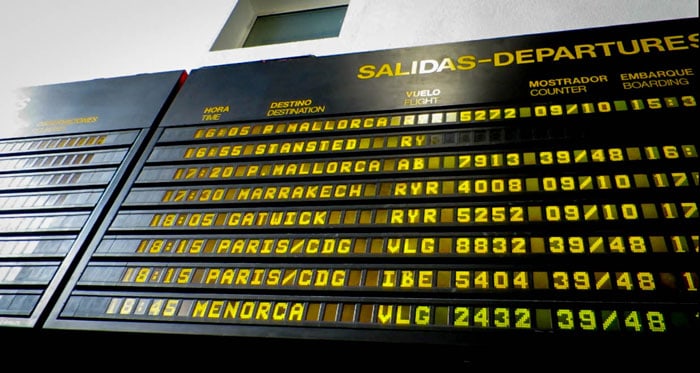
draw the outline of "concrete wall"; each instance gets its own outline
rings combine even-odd
[[[554,31],[698,16],[698,0],[350,0],[346,18],[339,37],[277,45],[210,52],[211,47],[238,0],[2,0],[0,7],[0,88],[36,85],[172,70],[189,70],[203,66],[312,54],[326,55]]]

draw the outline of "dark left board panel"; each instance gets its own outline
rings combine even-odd
[[[119,190],[152,131],[187,76],[185,71],[161,72],[25,87],[15,90],[12,110],[0,128],[0,328],[39,328],[62,286]]]

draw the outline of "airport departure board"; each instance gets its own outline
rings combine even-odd
[[[84,245],[91,236],[118,188],[120,181],[143,149],[147,135],[164,111],[184,76],[180,71],[21,88],[15,92],[16,100],[10,123],[3,123],[0,129],[0,325],[32,327],[37,326],[63,283]]]
[[[192,71],[165,115],[46,323],[49,328],[329,340],[405,342],[503,347],[507,341],[538,336],[606,340],[696,336],[700,329],[699,280],[700,192],[697,125],[698,19],[676,20],[320,57],[313,56],[205,67]]]

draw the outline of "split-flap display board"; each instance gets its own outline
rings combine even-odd
[[[697,18],[321,57],[304,57],[207,67],[187,73],[173,72],[26,89],[16,118],[26,122],[0,141],[0,323],[44,328],[310,339],[393,341],[471,345],[494,343],[503,338],[588,336],[598,338],[681,336],[699,332],[698,269],[700,226],[697,120]]]

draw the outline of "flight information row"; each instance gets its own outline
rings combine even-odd
[[[471,235],[464,233],[443,234],[427,233],[421,235],[414,233],[401,235],[377,234],[336,234],[320,233],[310,237],[306,235],[249,235],[225,235],[153,236],[143,237],[106,235],[101,241],[93,256],[192,256],[275,257],[337,257],[364,256],[393,258],[430,257],[489,257],[543,255],[599,256],[604,255],[639,255],[650,254],[659,255],[696,256],[700,254],[699,230],[694,228],[693,233],[665,235],[644,233],[611,235],[608,230],[606,235],[574,235],[569,232],[564,235],[539,236],[530,234],[526,235],[481,232]],[[64,241],[56,239],[52,242],[25,240],[4,245],[0,240],[0,248],[27,247],[33,252],[52,252],[63,246]]]
[[[191,211],[120,211],[112,222],[111,229],[129,230],[138,229],[203,229],[274,228],[374,227],[398,227],[402,226],[419,227],[436,227],[477,226],[511,224],[519,225],[531,223],[571,223],[605,221],[625,221],[629,222],[670,220],[679,221],[696,221],[700,217],[697,201],[669,202],[646,203],[594,203],[546,204],[515,202],[510,203],[433,205],[427,208],[422,205],[411,206],[352,208],[322,208],[318,207],[300,208],[223,209]],[[11,221],[4,224],[0,219],[0,228],[12,229]]]
[[[349,176],[377,175],[397,173],[423,173],[453,171],[476,171],[526,167],[581,165],[604,165],[608,164],[620,167],[628,166],[632,163],[663,160],[672,162],[699,158],[695,144],[633,147],[618,147],[579,149],[544,150],[528,152],[506,152],[494,151],[472,152],[461,152],[431,155],[374,157],[370,158],[348,158],[246,162],[206,164],[193,164],[189,166],[159,165],[145,165],[139,174],[137,182],[207,181],[233,179],[245,179],[258,180],[262,178]]]
[[[522,144],[531,141],[556,141],[574,137],[563,131],[543,131],[503,128],[501,129],[449,131],[442,131],[438,133],[408,133],[393,135],[372,135],[352,137],[337,137],[298,139],[288,139],[277,141],[203,144],[199,145],[160,145],[155,147],[148,158],[148,162],[163,162],[189,160],[209,160],[298,155],[349,154],[355,152],[384,151],[396,150],[400,152],[429,150],[486,145]]]
[[[94,263],[86,267],[79,281],[80,285],[126,286],[131,285],[167,287],[284,290],[387,291],[439,291],[454,294],[471,291],[563,290],[594,291],[655,292],[694,293],[696,298],[700,284],[696,271],[667,272],[616,270],[513,270],[508,268],[492,269],[488,266],[466,265],[457,266],[441,265],[403,267],[375,265],[332,265],[296,266],[291,264],[210,266],[203,264],[191,265],[130,265]],[[20,280],[21,268],[11,280]],[[0,284],[3,280],[3,266],[0,266]],[[35,280],[31,275],[22,275],[25,280]]]
[[[112,296],[108,294],[88,295],[73,295],[67,302],[61,314],[62,318],[87,318],[106,321],[137,321],[212,324],[217,328],[227,325],[261,325],[348,328],[380,328],[384,330],[433,330],[488,329],[599,333],[696,333],[700,327],[697,306],[641,304],[586,304],[541,301],[534,305],[523,302],[456,301],[452,303],[420,302],[409,303],[390,299],[366,300],[320,299],[308,300],[296,298],[245,297],[213,298],[202,297]]]
[[[687,189],[700,186],[700,172],[674,172],[622,173],[606,174],[526,177],[518,175],[505,177],[497,176],[480,177],[440,178],[383,179],[370,181],[267,184],[243,185],[191,186],[132,188],[123,204],[127,206],[157,204],[200,204],[209,203],[261,201],[269,202],[358,200],[367,201],[374,199],[401,198],[433,198],[466,197],[518,194],[534,192],[559,192],[654,189],[662,189],[669,193],[671,189]],[[0,210],[4,203],[0,198]]]

